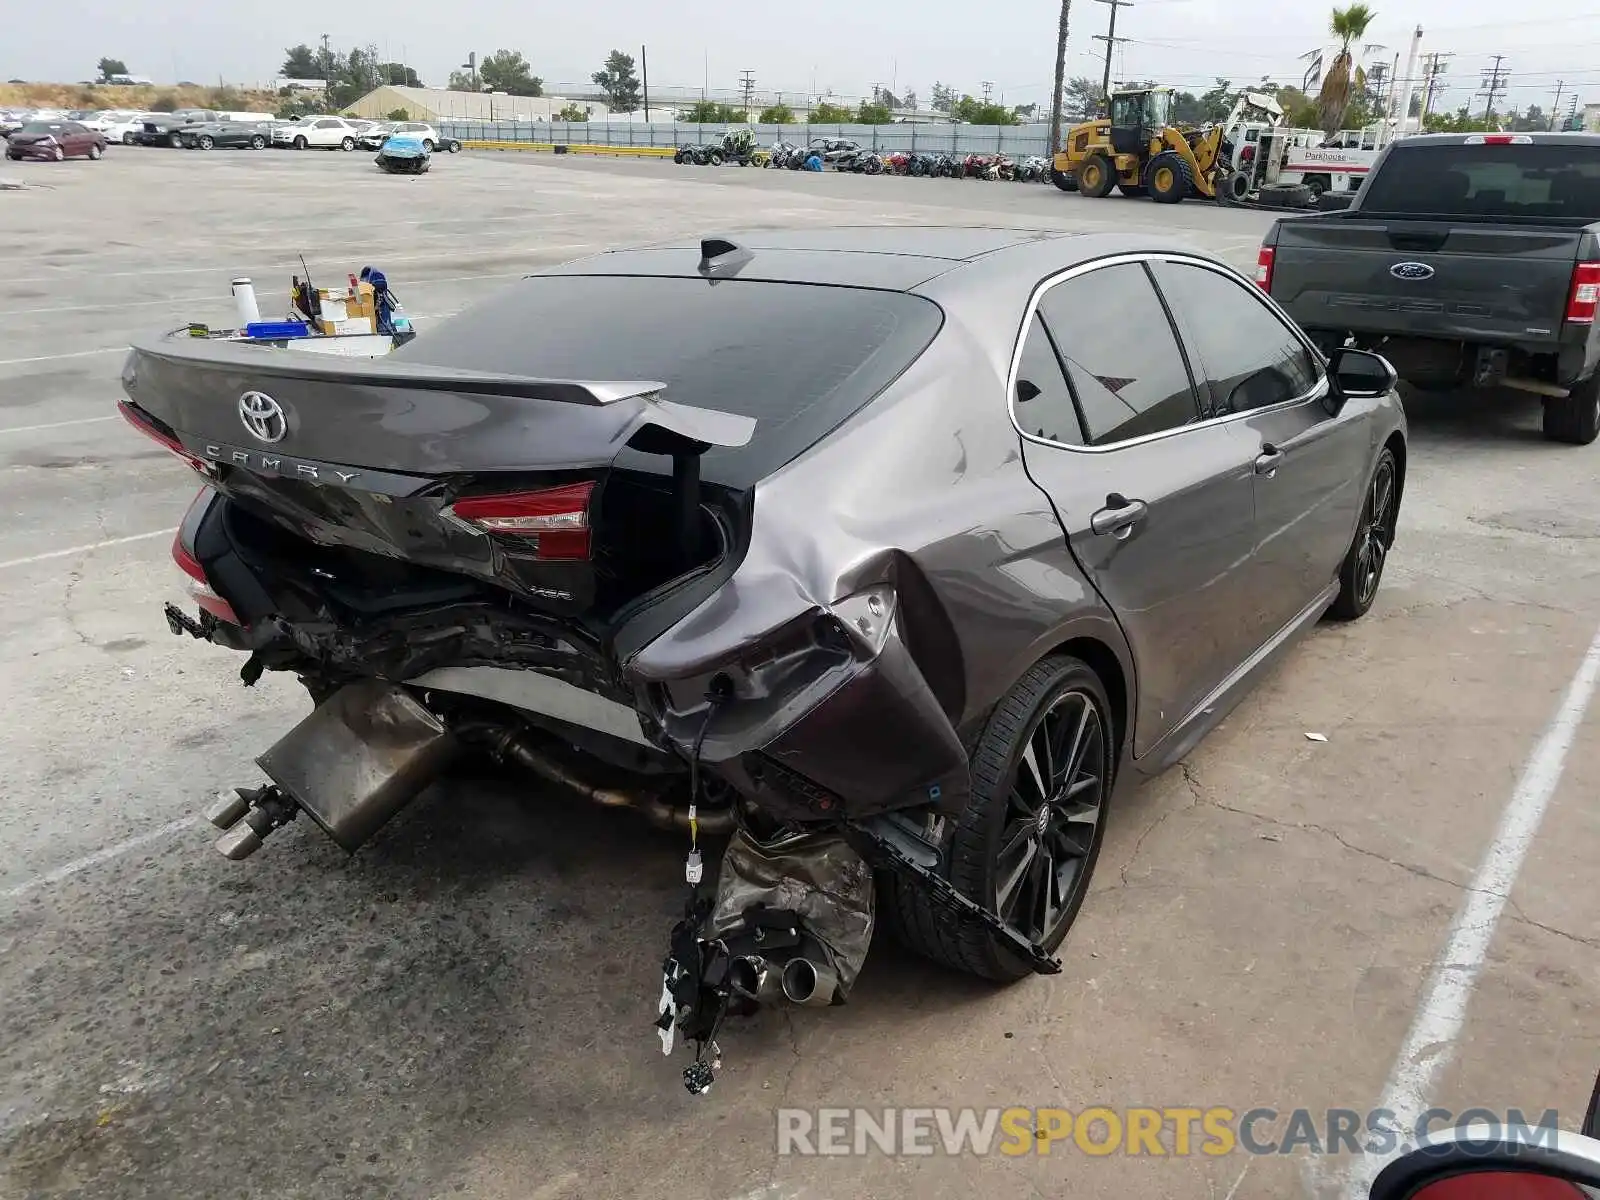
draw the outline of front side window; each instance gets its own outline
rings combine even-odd
[[[1143,265],[1132,263],[1097,269],[1048,289],[1038,307],[1064,366],[1091,446],[1102,446],[1181,427],[1200,418],[1189,374],[1170,322]]]
[[[1152,267],[1167,302],[1180,320],[1195,360],[1192,364],[1197,377],[1203,375],[1202,396],[1209,394],[1209,415],[1222,416],[1263,408],[1305,396],[1315,387],[1321,374],[1309,351],[1291,329],[1252,293],[1250,286],[1203,267],[1175,262],[1158,262]]]

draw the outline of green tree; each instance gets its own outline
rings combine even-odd
[[[1325,76],[1317,100],[1317,108],[1322,130],[1330,137],[1342,127],[1346,112],[1351,103],[1354,89],[1354,66],[1350,46],[1361,39],[1376,15],[1369,6],[1358,1],[1345,8],[1332,8],[1329,29],[1340,41],[1340,48]]]
[[[615,49],[607,56],[602,70],[595,72],[590,78],[605,93],[610,110],[619,113],[630,113],[640,108],[640,83],[635,71],[635,61],[632,56]]]
[[[518,50],[499,49],[484,57],[479,65],[478,74],[484,89],[492,91],[502,91],[515,96],[539,97],[543,95],[543,80],[532,74],[531,66]]]
[[[574,102],[570,102],[553,115],[552,120],[566,122],[586,122],[590,119],[587,108]]]
[[[918,97],[916,91],[908,89],[901,98],[902,102],[902,107],[908,110],[915,110],[918,106]]]
[[[963,95],[955,104],[952,115],[957,120],[976,125],[997,126],[1010,126],[1020,124],[1013,111],[1000,104],[978,100],[969,95]]]
[[[1017,117],[1019,121],[1031,121],[1036,119],[1037,110],[1038,106],[1037,103],[1030,103],[1025,105],[1018,105],[1013,108],[1013,114]]]
[[[880,103],[871,103],[863,100],[859,105],[853,117],[854,123],[871,125],[893,123],[893,115],[890,107]]]
[[[327,75],[322,56],[304,43],[286,49],[286,57],[280,68],[280,74],[284,77],[292,79],[325,79]]]
[[[678,112],[677,120],[687,123],[720,124],[743,123],[745,119],[743,110],[724,103],[706,100],[702,100]]]
[[[941,82],[935,82],[931,89],[930,107],[935,111],[951,113],[956,100],[956,96],[954,90]]]
[[[98,63],[99,78],[101,82],[109,82],[113,76],[128,74],[128,68],[122,60],[107,57],[103,57]]]
[[[855,115],[854,111],[847,107],[826,101],[816,104],[810,111],[809,118],[810,123],[825,124],[844,124],[851,123]]]
[[[775,104],[762,110],[758,117],[758,123],[765,125],[780,125],[795,123],[795,115],[791,108],[783,104]]]
[[[1173,95],[1172,112],[1172,121],[1178,125],[1200,125],[1206,122],[1205,110],[1201,98],[1189,92],[1175,91]]]
[[[455,70],[450,73],[447,83],[447,90],[455,91],[470,92],[481,90],[481,85],[475,84],[472,74],[465,70]]]
[[[1235,87],[1231,80],[1215,76],[1215,85],[1198,96],[1203,121],[1220,121],[1228,115],[1234,101]]]
[[[1424,127],[1427,132],[1434,133],[1444,132],[1453,133],[1480,132],[1489,131],[1493,126],[1483,118],[1472,116],[1464,104],[1455,113],[1430,113],[1424,120]]]
[[[1066,80],[1063,92],[1063,114],[1067,119],[1081,122],[1095,117],[1102,109],[1105,98],[1098,81],[1080,76]]]
[[[415,70],[403,64],[390,62],[379,64],[379,70],[385,82],[392,86],[423,87],[422,81]]]

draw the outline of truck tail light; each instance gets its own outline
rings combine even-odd
[[[535,491],[461,498],[445,509],[446,514],[485,533],[530,540],[536,557],[547,560],[585,560],[590,557],[591,535],[588,507],[595,486],[593,480]]]
[[[1464,145],[1497,145],[1520,144],[1532,144],[1532,138],[1525,134],[1475,134],[1464,139]]]
[[[1600,303],[1600,262],[1589,261],[1576,264],[1573,272],[1565,320],[1572,323],[1591,324],[1595,321],[1597,308]]]
[[[210,585],[203,567],[184,545],[181,529],[172,544],[172,556],[177,565],[190,580],[189,592],[201,610],[226,623],[239,626],[243,624],[229,602],[220,596]]]
[[[1257,286],[1262,290],[1270,293],[1275,255],[1275,248],[1268,246],[1262,246],[1258,252],[1258,259],[1254,279]]]

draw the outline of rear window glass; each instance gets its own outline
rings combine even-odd
[[[1600,221],[1600,146],[1543,144],[1408,146],[1396,146],[1379,170],[1372,173],[1363,190],[1362,211],[1454,217],[1515,217]]]
[[[550,378],[664,382],[669,401],[754,417],[757,423],[751,442],[740,449],[712,448],[702,458],[702,477],[736,487],[748,487],[799,455],[867,404],[922,353],[942,326],[942,310],[923,297],[892,291],[753,281],[621,276],[553,276],[524,279],[493,299],[422,335],[396,356],[445,365]],[[659,472],[663,459],[624,450],[618,463]]]

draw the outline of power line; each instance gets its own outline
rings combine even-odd
[[[754,71],[747,69],[741,72],[741,79],[740,83],[743,96],[743,104],[746,120],[749,120],[750,112],[755,85]]]

